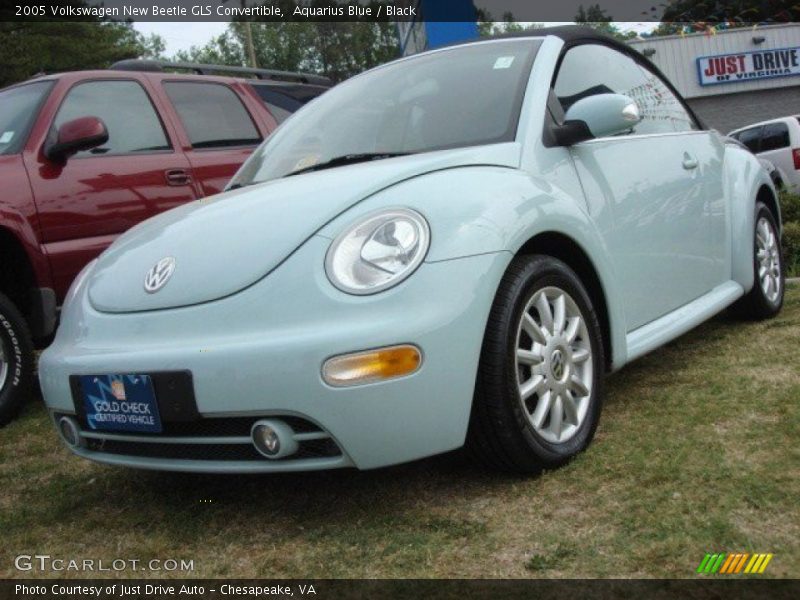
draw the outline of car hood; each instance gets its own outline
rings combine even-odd
[[[404,180],[434,171],[463,166],[482,165],[519,166],[520,149],[516,143],[434,152],[362,163],[292,176],[232,191],[181,206],[138,225],[123,235],[101,256],[89,275],[88,286],[89,301],[97,311],[118,313],[145,311],[180,307],[216,300],[238,292],[264,277],[329,221],[372,194]],[[147,273],[166,257],[174,259],[174,268],[167,282],[155,292],[147,292],[144,284]]]

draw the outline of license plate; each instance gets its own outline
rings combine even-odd
[[[144,374],[107,374],[103,375],[80,376],[80,381],[83,394],[83,401],[87,424],[92,430],[158,433],[163,431],[151,376]]]

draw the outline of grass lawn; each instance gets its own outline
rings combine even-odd
[[[783,313],[775,320],[756,324],[735,322],[722,316],[620,371],[609,380],[607,401],[595,441],[589,450],[565,468],[529,479],[482,472],[457,453],[390,469],[256,477],[179,475],[107,468],[74,458],[59,443],[39,400],[29,403],[21,418],[0,432],[0,577],[16,577],[14,555],[40,553],[67,558],[162,558],[195,559],[195,577],[691,577],[706,552],[770,552],[775,555],[763,576],[800,578],[800,287],[790,288]]]

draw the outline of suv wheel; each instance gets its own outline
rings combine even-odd
[[[27,324],[13,303],[4,295],[0,293],[0,426],[7,424],[16,416],[29,393],[33,377],[33,363],[34,353],[32,340]]]
[[[594,434],[601,410],[602,388],[605,361],[599,321],[586,291],[576,274],[564,262],[547,256],[535,255],[515,257],[504,277],[496,296],[484,339],[467,442],[468,448],[483,462],[494,468],[510,471],[532,472],[561,465],[586,448]]]

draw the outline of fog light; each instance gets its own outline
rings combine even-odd
[[[266,425],[260,425],[254,430],[253,435],[256,446],[260,448],[263,453],[270,456],[276,455],[280,450],[280,440],[276,432],[270,427]]]
[[[400,345],[333,357],[324,363],[322,373],[324,381],[330,385],[339,387],[365,384],[409,375],[417,371],[421,365],[422,359],[421,351],[417,347],[410,345]]]
[[[71,448],[75,448],[81,445],[81,438],[78,426],[74,419],[64,416],[59,419],[58,424],[58,429],[63,441]]]
[[[256,449],[265,457],[271,459],[277,459],[294,454],[298,448],[298,444],[294,437],[294,431],[286,423],[276,420],[259,420],[251,427],[251,438]]]

